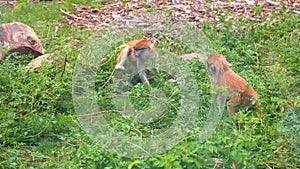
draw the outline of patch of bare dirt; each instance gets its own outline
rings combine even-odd
[[[287,12],[292,12],[300,15],[300,0],[282,0],[278,1],[266,0],[235,0],[231,2],[227,0],[211,0],[209,3],[204,0],[157,0],[151,0],[144,2],[137,0],[132,0],[124,4],[119,0],[113,0],[109,3],[106,3],[102,5],[101,9],[90,7],[75,5],[75,12],[62,11],[66,16],[67,24],[90,29],[95,28],[99,28],[105,25],[108,25],[114,21],[120,20],[131,13],[142,13],[148,10],[157,11],[169,11],[176,18],[194,23],[200,28],[205,20],[209,21],[214,24],[218,24],[222,21],[226,21],[235,20],[243,16],[249,21],[255,21],[254,27],[265,20],[270,20],[271,24],[277,21],[275,19],[271,20],[272,10],[275,13],[283,9]],[[282,8],[283,5],[286,8]]]
[[[0,6],[4,6],[7,7],[12,8],[17,4],[17,0],[0,0]]]

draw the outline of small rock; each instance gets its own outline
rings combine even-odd
[[[32,60],[26,67],[26,73],[28,70],[32,70],[36,73],[39,73],[40,70],[43,62],[54,63],[55,63],[57,67],[61,68],[65,66],[65,58],[62,57],[62,56],[51,54],[44,54]],[[68,62],[67,64],[69,64]]]

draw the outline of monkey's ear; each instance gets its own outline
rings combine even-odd
[[[224,56],[225,61],[228,66],[229,67],[233,65],[229,63],[225,57]]]
[[[224,66],[232,67],[231,66],[233,65],[231,64],[230,64],[224,56],[220,54],[219,56],[221,57],[221,60],[223,60],[223,64],[226,64]]]
[[[225,58],[224,60],[222,60],[221,64],[223,65],[224,69],[226,69],[230,67],[231,66],[233,66],[228,62],[227,61]]]

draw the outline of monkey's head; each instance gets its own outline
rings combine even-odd
[[[134,47],[134,48],[139,49],[143,49],[148,48],[152,46],[153,46],[152,42],[146,39],[142,39],[137,43],[136,44]]]
[[[231,65],[231,64],[227,62],[226,58],[221,54],[210,54],[207,61],[208,65],[208,70],[210,74],[215,75],[217,73],[221,73],[229,69]]]

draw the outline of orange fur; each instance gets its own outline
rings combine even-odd
[[[143,49],[145,49],[151,46],[152,45],[151,41],[144,39],[140,39],[142,40],[134,40],[130,41],[126,44],[129,48],[129,50],[127,54],[124,54],[124,49],[121,50],[118,55],[117,62],[117,66],[120,63],[124,56],[125,57],[131,56],[130,57],[129,59],[134,60],[135,60],[134,55],[134,48]]]
[[[254,89],[250,86],[248,86],[248,82],[244,79],[238,75],[232,70],[230,68],[231,65],[229,64],[224,56],[220,54],[211,54],[208,58],[208,65],[210,73],[213,75],[213,84],[219,86],[228,86],[230,100],[227,103],[227,107],[228,111],[232,113],[236,113],[238,110],[238,108],[236,104],[251,105],[252,103],[252,99],[248,97],[251,96],[254,100],[258,100],[258,96]],[[260,108],[260,103],[256,101],[256,105],[259,110]]]

